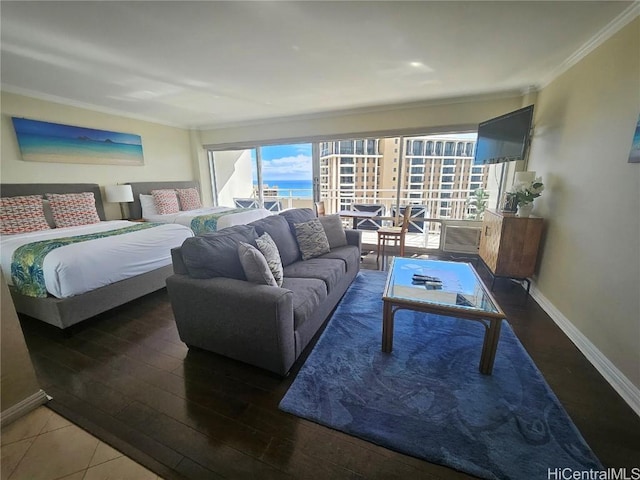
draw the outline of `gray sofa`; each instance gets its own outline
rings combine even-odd
[[[329,253],[302,261],[295,234],[294,224],[316,217],[312,209],[293,209],[244,225],[240,225],[191,238],[172,251],[174,274],[167,279],[167,287],[180,337],[188,346],[207,350],[266,369],[285,376],[337,304],[359,271],[361,244],[360,231],[345,230],[341,241],[332,239],[328,230],[329,243],[332,247]],[[255,239],[267,231],[277,246],[282,261],[284,276],[282,287],[247,282],[237,251],[239,241],[255,245]]]

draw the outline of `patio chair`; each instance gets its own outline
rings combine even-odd
[[[282,209],[282,205],[280,201],[278,200],[269,200],[265,199],[263,203],[266,210],[276,212],[280,212]]]
[[[381,204],[352,204],[350,209],[357,211],[370,212],[374,212],[376,216],[383,216],[385,207]],[[357,219],[356,229],[363,230],[377,230],[382,227],[382,220],[376,219],[367,218]]]
[[[429,217],[427,209],[425,205],[411,204],[411,219],[409,223],[408,232],[411,233],[423,233],[428,232],[429,223],[418,219]],[[396,213],[396,208],[392,209],[392,216],[395,217],[403,215],[406,208],[406,206],[401,206],[398,213]]]
[[[241,208],[257,208],[259,207],[257,199],[247,198],[234,198],[234,203],[236,207]]]
[[[401,224],[391,227],[380,227],[377,232],[378,236],[377,245],[377,261],[379,261],[380,254],[384,255],[385,248],[387,241],[393,241],[394,248],[399,242],[400,250],[400,256],[404,256],[405,244],[405,237],[408,230],[412,211],[412,206],[406,206],[404,209],[404,213]]]

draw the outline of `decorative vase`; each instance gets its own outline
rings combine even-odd
[[[517,216],[522,217],[529,217],[532,211],[533,207],[533,203],[522,203],[524,204],[519,204],[517,207]]]

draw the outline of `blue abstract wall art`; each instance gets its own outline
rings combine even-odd
[[[138,135],[79,127],[15,117],[12,118],[13,123],[22,157],[25,161],[71,163],[102,164],[133,165],[144,165],[141,137]]]
[[[635,130],[630,153],[628,161],[630,163],[640,163],[640,115],[639,115]]]

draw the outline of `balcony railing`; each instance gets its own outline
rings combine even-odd
[[[424,249],[442,249],[442,238],[443,224],[450,220],[458,221],[468,219],[469,215],[467,201],[469,190],[454,189],[438,190],[422,190],[423,199],[407,198],[416,190],[402,189],[400,193],[400,208],[410,204],[425,210],[424,216],[412,217],[413,227],[406,235],[406,246]],[[339,189],[321,189],[320,200],[324,202],[326,215],[335,214],[341,211],[355,209],[355,205],[378,204],[384,206],[383,215],[374,218],[384,225],[392,225],[400,216],[396,210],[396,190],[368,189],[359,189],[349,188],[346,192]],[[297,208],[314,208],[311,189],[307,190],[298,189],[292,190],[280,189],[277,195],[265,197],[265,201],[278,201],[282,209]],[[363,230],[363,245],[377,245],[377,236],[375,230]],[[351,226],[351,219],[345,219],[345,226]]]

